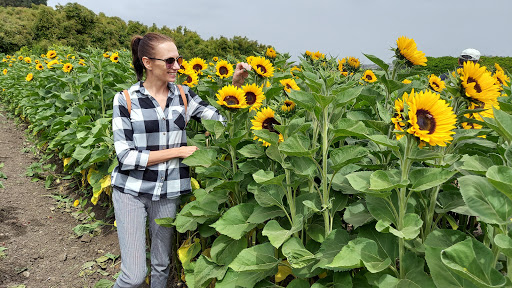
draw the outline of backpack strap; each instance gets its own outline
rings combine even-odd
[[[185,111],[185,115],[187,115],[187,106],[188,102],[182,86],[181,85],[177,85],[178,89],[179,87],[180,92],[184,105]],[[186,125],[188,121],[185,121]]]
[[[131,99],[127,90],[123,90],[123,92],[125,96],[127,104],[127,108],[130,115],[131,113]]]

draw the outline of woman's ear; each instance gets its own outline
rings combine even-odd
[[[151,63],[150,59],[146,57],[142,57],[142,62],[144,66],[147,70],[152,70]]]

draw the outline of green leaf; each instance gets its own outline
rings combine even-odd
[[[360,138],[367,138],[365,134],[369,133],[367,128],[362,121],[356,121],[345,118],[341,118],[338,122],[334,129],[335,137],[346,136],[352,136]]]
[[[389,223],[394,223],[396,226],[397,220],[395,217],[395,211],[397,211],[395,207],[397,203],[393,204],[393,205],[384,199],[379,197],[369,196],[369,194],[366,198],[366,202],[368,210],[375,219]]]
[[[507,166],[500,166],[496,165],[491,167],[490,167],[488,171],[486,172],[486,176],[490,183],[497,189],[505,195],[510,199],[512,199],[512,168]]]
[[[265,243],[256,245],[252,247],[242,250],[229,266],[232,269],[237,272],[252,271],[266,271],[275,268],[282,260],[275,258],[274,254],[274,248],[271,243],[267,242]]]
[[[361,199],[351,204],[346,208],[344,213],[343,220],[348,223],[357,228],[375,219],[370,213],[366,207],[364,201]]]
[[[257,283],[266,278],[276,274],[278,269],[276,265],[276,267],[268,270],[258,271],[236,272],[231,269],[229,269],[222,280],[216,282],[215,288],[236,288],[240,287],[249,288],[253,288]],[[193,287],[192,285],[188,287]]]
[[[283,217],[287,214],[283,211],[281,207],[273,206],[268,207],[258,206],[260,205],[256,206],[253,212],[249,218],[248,218],[247,222],[252,223],[256,223],[258,224],[263,223],[268,220],[271,219],[278,217]]]
[[[296,237],[292,237],[286,241],[283,245],[281,250],[283,254],[287,259],[290,264],[293,268],[302,268],[317,262],[315,255],[305,248],[300,239]]]
[[[247,247],[247,240],[244,238],[237,240],[228,237],[224,235],[221,235],[216,238],[211,247],[211,257],[214,262],[220,265],[228,265],[236,258],[239,253]]]
[[[453,245],[441,251],[441,260],[451,271],[468,280],[469,280],[478,287],[503,287],[506,283],[506,279],[499,271],[494,268],[494,256],[491,250],[482,243],[475,239],[470,238]]]
[[[262,145],[256,144],[250,144],[246,145],[237,151],[237,152],[241,154],[245,157],[250,158],[258,158],[265,155],[265,152]]]
[[[410,172],[409,176],[412,186],[409,190],[416,191],[423,191],[440,185],[444,183],[454,176],[458,171],[450,171],[445,169],[439,168],[418,168]]]
[[[472,175],[469,175],[458,178],[461,193],[465,202],[471,211],[472,211],[481,218],[481,220],[489,224],[496,224],[501,225],[509,223],[512,212],[512,200],[510,199],[494,187],[486,178]]]
[[[363,53],[367,58],[381,68],[382,70],[387,71],[389,69],[389,65],[384,62],[384,61],[377,57],[373,55],[369,54],[365,54]]]
[[[267,223],[262,231],[262,235],[267,236],[271,244],[276,248],[278,248],[295,233],[302,230],[303,224],[303,219],[302,215],[297,215],[296,218],[297,220],[291,228],[290,230],[283,229],[276,220],[272,220]]]
[[[411,240],[415,238],[419,235],[423,222],[420,217],[420,216],[414,213],[407,213],[404,218],[403,221],[403,225],[404,225],[403,229],[399,230],[396,229],[392,227],[389,228],[389,231],[396,236],[400,238],[403,238],[407,240]]]
[[[216,162],[217,162],[217,151],[213,149],[201,149],[197,150],[191,155],[184,159],[183,159],[182,163],[188,166],[193,167],[200,166],[205,167],[207,168],[211,166]]]
[[[330,269],[330,267],[325,266],[332,262],[334,258],[341,250],[345,245],[347,245],[350,240],[350,236],[346,230],[338,229],[334,229],[329,235],[322,243],[320,248],[314,256],[320,261],[312,268],[313,270],[318,267]]]
[[[87,148],[82,148],[81,146],[77,146],[72,156],[74,158],[81,162],[90,154],[92,150]]]
[[[312,149],[309,149],[310,143],[310,139],[302,134],[294,134],[283,141],[279,146],[279,151],[289,156],[297,156],[301,157],[302,156],[309,157],[315,154],[319,147],[318,146]]]
[[[396,169],[392,170],[378,170],[372,173],[370,177],[370,185],[369,189],[383,192],[405,187],[409,184],[409,180],[405,179],[406,180],[401,181],[401,172]]]
[[[304,279],[297,278],[293,280],[287,285],[287,288],[310,288],[310,286],[309,282]]]
[[[173,225],[174,219],[172,218],[167,217],[165,218],[161,218],[155,219],[156,224],[160,225],[161,226],[170,228],[175,226]]]
[[[272,145],[277,145],[279,139],[279,135],[266,129],[262,129],[260,130],[252,130],[253,134],[257,136],[259,138],[271,144]]]
[[[256,184],[248,186],[248,191],[252,192],[258,204],[264,207],[269,207],[273,206],[284,207],[282,200],[285,194],[285,191],[283,187],[279,185],[263,185]]]
[[[375,273],[379,272],[387,268],[391,264],[391,260],[389,258],[383,259],[378,255],[378,249],[377,244],[372,240],[364,238],[357,238],[352,240],[345,246],[342,249],[334,258],[332,262],[325,266],[330,267],[344,269],[350,269],[359,268],[365,266],[370,272]]]
[[[354,189],[358,191],[363,192],[368,195],[379,197],[387,197],[392,193],[389,191],[383,191],[385,192],[375,191],[370,189],[371,182],[370,181],[372,175],[375,171],[359,171],[346,175],[346,178],[350,184]]]
[[[477,174],[484,175],[491,166],[493,166],[492,160],[487,157],[480,156],[476,155],[468,156],[470,155],[464,155],[460,161],[464,163],[458,168],[465,170],[470,171]]]
[[[99,281],[95,283],[94,288],[108,288],[113,287],[113,286],[115,283],[109,280],[105,279],[100,279]]]
[[[288,93],[288,97],[296,103],[297,103],[297,105],[302,107],[309,111],[314,110],[312,109],[316,106],[316,102],[314,97],[312,93],[303,91],[301,90],[292,90],[291,93]]]
[[[206,287],[214,278],[218,279],[222,279],[228,270],[228,266],[220,266],[211,261],[206,257],[204,255],[200,255],[199,259],[196,262],[194,270],[194,287]]]
[[[254,228],[258,224],[252,223],[248,223],[247,220],[251,215],[254,209],[254,205],[249,203],[242,203],[231,208],[224,213],[221,218],[214,223],[209,226],[215,228],[218,232],[222,234],[230,237],[237,240],[241,238],[246,233]]]
[[[273,184],[278,185],[282,185],[283,179],[284,179],[286,175],[282,174],[276,177],[274,177],[274,173],[271,171],[268,171],[260,170],[253,174],[253,178],[257,184],[265,184],[269,185]]]
[[[353,100],[359,96],[364,87],[365,86],[360,86],[356,87],[343,90],[335,95],[335,101],[336,105],[342,105],[347,103]]]
[[[359,162],[363,158],[367,156],[369,152],[368,149],[362,147],[357,145],[346,145],[348,146],[343,146],[339,148],[334,149],[329,155],[329,161],[331,168],[335,171],[337,171],[348,164],[353,163]]]
[[[397,151],[399,150],[398,141],[391,139],[390,139],[385,135],[370,135],[366,137],[371,140],[377,144],[387,147],[393,150],[393,151]]]
[[[216,137],[216,139],[220,138],[224,133],[226,128],[220,121],[214,120],[202,119],[201,122],[201,124],[205,127],[207,131],[212,132]]]
[[[495,120],[497,125],[500,129],[502,133],[506,138],[509,143],[512,141],[512,115],[509,114],[503,111],[497,109],[493,107],[494,117]]]
[[[318,173],[317,167],[315,161],[309,157],[298,157],[290,156],[292,157],[287,157],[286,161],[283,164],[283,168],[293,170],[296,174],[308,177],[313,177],[317,175]]]
[[[313,96],[316,101],[322,109],[324,109],[335,99],[333,96],[329,96],[318,93],[313,93]]]
[[[500,251],[508,257],[512,257],[512,238],[504,234],[499,234],[494,237],[494,242],[500,249]]]

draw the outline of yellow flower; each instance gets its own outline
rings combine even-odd
[[[4,75],[6,75],[8,71],[7,69],[4,69],[3,72]]]
[[[103,52],[103,57],[106,58],[110,58],[110,55],[108,51],[104,53]]]
[[[219,60],[218,57],[215,56],[215,58],[214,56],[212,60],[215,62],[217,62]]]
[[[453,139],[451,135],[455,134],[454,130],[456,122],[456,116],[452,109],[446,101],[441,99],[439,95],[428,90],[424,92],[415,93],[413,90],[407,100],[408,110],[408,123],[411,125],[407,132],[417,137],[421,140],[433,146],[437,145],[444,146]]]
[[[268,47],[266,50],[266,51],[265,55],[270,58],[274,58],[278,55],[277,54],[273,47]]]
[[[221,79],[226,78],[227,78],[233,75],[234,71],[233,69],[233,65],[224,60],[220,60],[222,61],[217,62],[216,69],[216,75],[220,76]]]
[[[282,125],[274,118],[275,113],[271,108],[266,107],[258,111],[254,118],[251,121],[253,125],[250,129],[256,130],[260,130],[265,129],[271,132],[275,133],[279,135],[279,142],[283,141],[283,136],[278,131],[274,129],[273,125]],[[256,136],[255,135],[254,139],[263,142],[263,145],[267,147],[271,144],[263,140]]]
[[[74,207],[77,207],[79,204],[80,203],[79,200],[75,200],[73,204]]]
[[[377,79],[374,73],[370,70],[366,70],[361,78],[363,80],[369,83],[372,83],[377,81]]]
[[[118,63],[119,61],[119,57],[118,53],[114,53],[109,57],[111,61],[111,62]]]
[[[294,70],[295,71],[299,72],[303,70],[301,68],[297,66],[293,66],[290,70],[290,74],[293,76],[297,76],[294,74]]]
[[[14,66],[11,64],[13,63],[9,64],[9,68],[10,67]]]
[[[18,60],[21,61],[25,58],[22,56],[18,56]]]
[[[286,92],[290,93],[292,89],[295,90],[300,90],[300,88],[296,83],[294,79],[284,79],[280,80],[281,85],[283,85]]]
[[[57,54],[55,50],[49,50],[46,55],[47,58],[51,59],[55,57],[56,57]]]
[[[465,114],[464,116],[467,118],[471,119],[475,119],[484,122],[483,117],[488,118],[494,118],[493,107],[497,109],[499,109],[499,105],[497,104],[483,103],[485,104],[479,105],[473,103],[472,102],[468,108],[471,110],[478,109],[485,109],[484,111],[476,112],[478,113]],[[482,125],[475,123],[464,122],[460,125],[465,129],[481,129]]]
[[[310,56],[313,60],[317,60],[326,58],[325,57],[325,54],[321,53],[320,51],[314,52],[306,51],[306,55]]]
[[[201,72],[201,71],[206,69],[209,66],[205,63],[207,62],[203,59],[197,57],[190,60],[189,64],[193,70],[197,73]]]
[[[353,57],[349,57],[349,58],[347,62],[350,66],[357,69],[358,67],[359,69],[360,63],[360,62],[358,58]]]
[[[26,63],[30,64],[31,62],[31,58],[30,57],[26,57],[23,59]]]
[[[198,76],[195,70],[188,68],[181,74],[188,76],[182,84],[186,85],[190,87],[193,87],[198,84]]]
[[[243,90],[235,86],[231,85],[227,85],[218,91],[218,93],[216,94],[218,101],[215,101],[220,105],[225,106],[228,108],[237,109],[244,108],[248,107],[246,100],[245,94]]]
[[[398,98],[395,100],[395,104],[394,109],[395,109],[395,113],[393,118],[391,118],[393,125],[394,123],[395,130],[402,132],[404,131],[403,129],[406,125],[406,124],[402,116],[402,114],[404,110],[404,103],[407,103],[408,99],[408,95],[405,92],[402,98],[402,99]],[[397,134],[396,136],[397,140],[398,140],[405,135],[402,134]]]
[[[79,65],[86,66],[85,61],[84,59],[80,59],[79,61]]]
[[[249,111],[256,111],[261,107],[262,103],[265,98],[262,88],[257,85],[255,83],[251,84],[247,84],[241,87],[245,94],[246,101],[247,103],[250,107]]]
[[[411,82],[413,81],[406,79],[404,79],[402,82],[402,83],[407,84],[413,83]]]
[[[494,73],[493,77],[498,85],[503,86],[509,86],[508,83],[510,82],[510,78],[508,75],[507,76],[503,70],[496,70],[495,75]]]
[[[31,81],[33,78],[33,74],[32,73],[28,73],[26,77],[26,81]]]
[[[37,63],[39,64],[36,64],[36,69],[40,71],[43,70],[44,70],[44,68],[42,64],[41,63]]]
[[[416,45],[415,41],[404,36],[402,36],[397,39],[397,48],[395,52],[398,58],[405,58],[409,64],[416,65],[426,66],[427,59],[422,51],[418,51]]]
[[[274,71],[274,67],[273,66],[268,59],[267,59],[263,57],[256,57],[252,58],[250,63],[249,63],[256,72],[260,76],[268,78],[273,76]]]
[[[37,58],[34,62],[37,64],[41,63],[40,62]]]
[[[54,65],[59,64],[59,61],[57,60],[53,60],[49,62],[48,61],[47,68],[52,69]]]
[[[429,77],[429,84],[432,89],[437,92],[441,92],[442,90],[446,88],[445,82],[441,80],[441,78],[436,76],[435,74],[431,74]]]
[[[73,69],[73,65],[71,63],[67,63],[63,65],[62,70],[67,73],[68,73]]]
[[[471,61],[466,61],[463,66],[460,76],[465,93],[465,95],[471,99],[485,103],[489,103],[493,104],[493,105],[497,103],[497,99],[500,95],[499,85],[496,85],[496,80],[492,77],[491,73],[487,71],[485,66],[481,67],[478,63],[475,63]]]
[[[294,110],[296,105],[293,101],[289,100],[285,100],[283,105],[281,106],[281,110],[284,112],[290,112]]]

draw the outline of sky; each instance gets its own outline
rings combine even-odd
[[[225,37],[242,36],[262,44],[273,46],[277,52],[292,54],[291,60],[296,61],[305,51],[320,52],[339,59],[350,56],[359,58],[362,63],[371,63],[363,54],[371,54],[391,63],[394,52],[390,50],[396,47],[396,41],[401,35],[414,39],[418,49],[433,57],[448,56],[457,57],[465,48],[475,48],[486,56],[512,56],[512,39],[510,35],[512,0],[314,0],[258,0],[254,1],[232,0],[191,0],[183,1],[161,0],[114,0],[108,1],[92,0],[76,1],[48,0],[47,5],[53,7],[71,2],[79,3],[97,14],[101,12],[108,16],[116,16],[126,21],[138,21],[149,26],[154,24],[158,27],[166,26],[170,28],[182,26],[198,33],[202,39]]]

